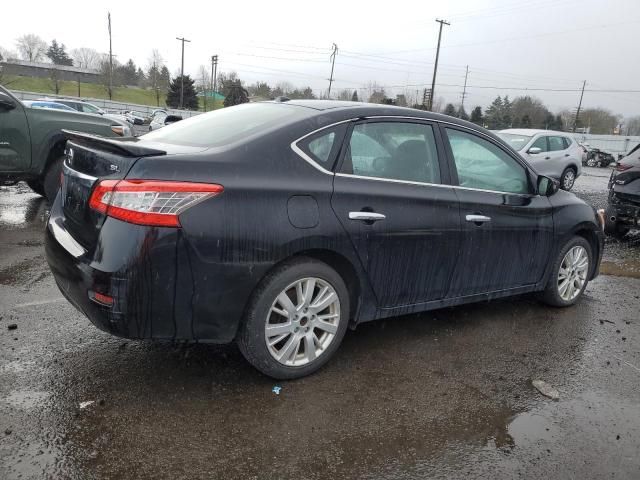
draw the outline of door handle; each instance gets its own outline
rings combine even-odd
[[[570,156],[570,154],[566,154],[563,156],[568,157]]]
[[[545,156],[545,160],[548,160],[552,157],[547,156],[546,158]]]
[[[369,222],[373,222],[385,219],[387,217],[383,214],[374,212],[362,211],[351,211],[348,215],[350,220],[356,220]]]
[[[490,222],[491,218],[487,216],[474,214],[470,214],[465,217],[467,222],[481,223]]]

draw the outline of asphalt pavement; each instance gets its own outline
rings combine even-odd
[[[640,233],[622,241],[607,241],[603,274],[589,285],[583,299],[573,308],[557,309],[542,306],[532,295],[368,323],[348,333],[335,359],[317,374],[297,381],[276,382],[251,369],[234,346],[193,345],[127,341],[100,332],[60,296],[44,259],[43,238],[46,204],[25,186],[0,187],[0,479],[146,479],[243,478],[265,479],[562,478],[640,478]],[[574,188],[577,195],[598,206],[605,204],[608,169],[587,169]],[[557,402],[538,393],[531,381],[544,380],[560,393]]]

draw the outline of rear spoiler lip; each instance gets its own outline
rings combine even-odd
[[[167,155],[166,151],[144,146],[137,143],[141,140],[134,137],[116,138],[105,137],[98,135],[75,131],[63,129],[62,132],[66,137],[69,140],[80,145],[96,148],[102,148],[124,156],[133,157],[142,157]]]

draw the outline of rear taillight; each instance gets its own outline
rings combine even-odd
[[[216,184],[152,180],[102,180],[93,190],[89,202],[91,208],[108,216],[132,223],[142,225],[174,227],[180,227],[179,215],[187,209],[207,199],[223,192],[223,186]]]
[[[625,171],[633,167],[631,165],[620,163],[616,163],[615,167],[616,171],[621,172]]]

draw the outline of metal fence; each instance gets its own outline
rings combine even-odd
[[[184,119],[200,114],[202,112],[186,110],[171,109],[164,107],[157,107],[123,102],[119,102],[105,99],[101,99],[81,97],[74,97],[13,90],[12,93],[21,100],[35,100],[44,98],[57,99],[82,100],[90,103],[112,113],[116,112],[121,113],[128,110],[134,110],[142,113],[146,115],[151,115],[153,111],[160,108],[174,115],[179,115]]]
[[[619,154],[625,154],[640,143],[640,136],[607,135],[583,134],[574,133],[572,135],[578,143],[588,144],[592,147],[608,152],[616,156]]]

